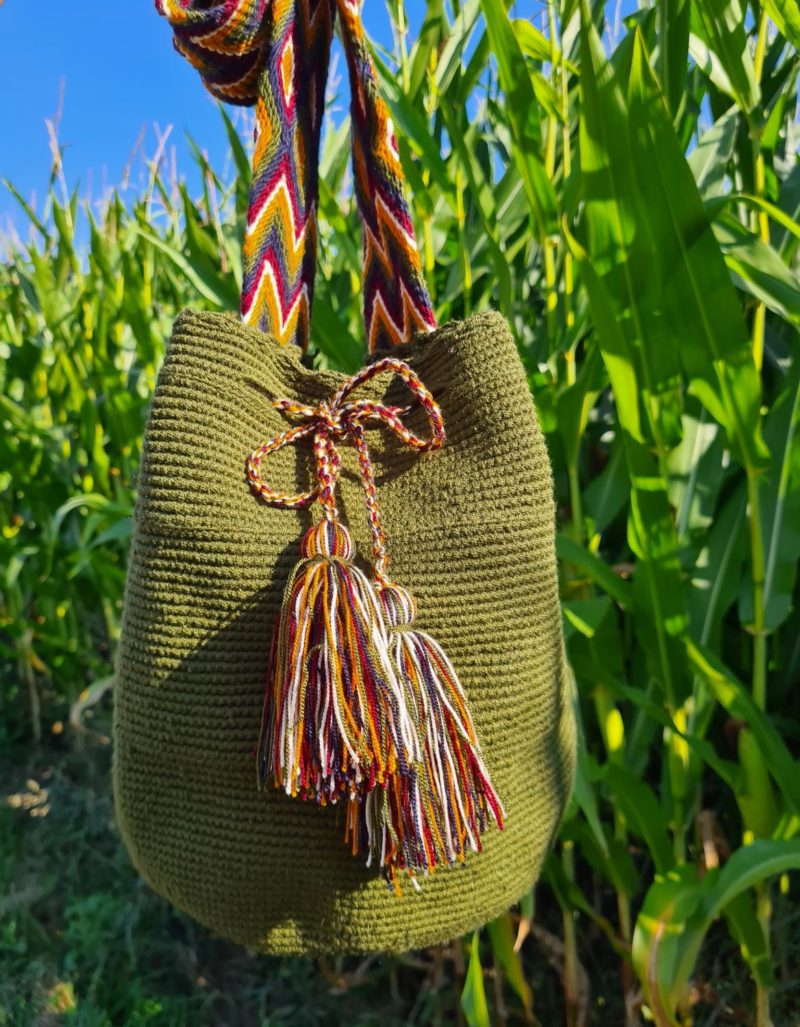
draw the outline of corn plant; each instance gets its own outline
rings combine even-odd
[[[798,921],[796,871],[800,866],[800,614],[796,568],[800,554],[800,316],[797,88],[800,12],[796,0],[655,0],[620,21],[589,0],[548,1],[532,18],[511,15],[503,0],[428,0],[421,29],[412,34],[402,0],[388,0],[394,45],[374,53],[398,133],[429,283],[440,323],[491,305],[505,314],[515,332],[551,455],[556,480],[563,619],[581,731],[575,791],[539,885],[518,907],[447,953],[463,971],[460,1014],[473,1027],[519,1019],[556,1022],[531,991],[526,959],[548,959],[560,974],[566,1023],[605,1022],[598,999],[627,1023],[690,1024],[721,1000],[707,941],[729,935],[757,1027],[790,1020],[800,1007],[800,957],[789,928]],[[60,724],[103,692],[116,639],[135,473],[145,412],[173,316],[183,306],[235,310],[242,273],[239,242],[247,192],[248,154],[225,114],[236,175],[217,175],[197,148],[203,188],[193,197],[157,153],[136,199],[116,192],[97,211],[66,191],[58,160],[46,210],[26,209],[31,241],[11,241],[0,274],[2,421],[0,440],[0,635],[5,733],[17,740]],[[359,364],[359,231],[348,171],[348,122],[332,96],[320,174],[320,252],[312,331],[318,362],[353,371]],[[599,945],[619,972],[593,981],[584,964]],[[560,938],[536,913],[559,908]]]

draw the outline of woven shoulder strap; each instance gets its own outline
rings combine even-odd
[[[363,298],[366,336],[370,352],[386,350],[436,326],[404,190],[403,176],[393,124],[380,93],[363,30],[359,0],[173,0],[156,0],[156,7],[171,23],[176,48],[198,69],[207,88],[222,101],[256,107],[256,137],[245,239],[241,314],[243,321],[272,335],[282,344],[295,343],[307,349],[316,260],[319,147],[332,33],[337,10],[350,79],[352,160],[356,200],[363,226]]]

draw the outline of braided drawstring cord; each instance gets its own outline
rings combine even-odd
[[[270,504],[284,509],[298,509],[319,500],[326,521],[336,521],[338,517],[334,491],[342,466],[336,442],[351,441],[356,449],[372,538],[375,580],[382,585],[389,585],[386,575],[389,560],[384,529],[378,506],[374,473],[364,428],[370,424],[382,424],[395,434],[404,444],[420,452],[436,450],[444,444],[445,434],[441,409],[419,377],[404,361],[387,356],[364,368],[343,385],[333,397],[314,406],[302,405],[291,399],[275,399],[272,405],[288,415],[301,417],[303,422],[270,439],[250,454],[247,463],[247,475],[253,489]],[[313,438],[317,485],[305,492],[291,494],[272,488],[261,475],[261,464],[271,454],[311,434]],[[351,399],[352,394],[363,384],[385,372],[391,372],[401,377],[426,413],[431,433],[428,439],[411,432],[401,418],[410,408],[390,406],[367,399]]]

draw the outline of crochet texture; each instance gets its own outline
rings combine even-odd
[[[483,853],[469,854],[463,866],[441,869],[399,898],[342,843],[344,807],[321,807],[256,786],[255,746],[262,706],[271,629],[304,532],[317,516],[312,510],[281,510],[255,501],[245,475],[245,459],[264,438],[285,431],[286,420],[270,401],[286,394],[312,406],[341,387],[347,376],[303,368],[299,347],[285,347],[230,315],[185,311],[179,315],[161,368],[145,434],[115,687],[113,784],[118,823],[136,867],[156,891],[218,933],[262,952],[310,954],[404,950],[441,942],[498,916],[534,882],[571,790],[575,755],[575,730],[562,637],[556,565],[553,481],[547,449],[513,338],[503,317],[491,311],[434,330],[403,347],[403,357],[429,387],[443,411],[448,443],[435,454],[412,453],[387,433],[368,432],[393,569],[418,602],[417,626],[441,642],[459,673],[490,775],[506,806],[505,830],[485,833]],[[344,447],[338,506],[366,569],[370,538],[354,450]],[[271,455],[270,477],[288,491],[305,491],[314,483],[310,446],[299,443]],[[363,394],[393,405],[407,402],[401,383],[387,388],[374,378]],[[408,414],[409,427],[424,431],[424,412]]]

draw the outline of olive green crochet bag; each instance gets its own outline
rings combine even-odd
[[[575,728],[562,635],[556,564],[553,482],[547,449],[514,340],[502,315],[490,311],[434,328],[414,248],[388,250],[396,276],[379,276],[365,246],[365,287],[371,357],[357,377],[307,367],[301,346],[283,344],[273,310],[247,318],[247,265],[242,316],[184,310],[175,321],[146,425],[116,673],[113,737],[113,786],[118,825],[136,868],[158,893],[222,936],[270,954],[399,951],[439,943],[498,916],[532,887],[570,794],[575,761]],[[369,75],[356,7],[338,0],[352,83],[367,118],[387,119]],[[326,65],[334,5],[321,0],[310,8],[329,14],[313,70]],[[396,224],[405,216],[401,193],[382,193]],[[266,259],[285,270],[274,233],[272,258],[259,251],[261,280]],[[275,19],[268,26],[272,41],[298,30]],[[307,122],[316,166],[319,114]],[[312,210],[316,178],[309,172],[302,194]],[[408,285],[392,316],[392,282]],[[294,113],[316,109],[306,94],[297,94]],[[258,143],[251,197],[260,196]],[[275,66],[261,34],[258,61]],[[272,80],[260,75],[261,103]],[[360,160],[354,116],[354,167]],[[297,318],[287,342],[303,334]],[[390,333],[403,320],[414,330]],[[206,39],[206,24],[188,26]]]

